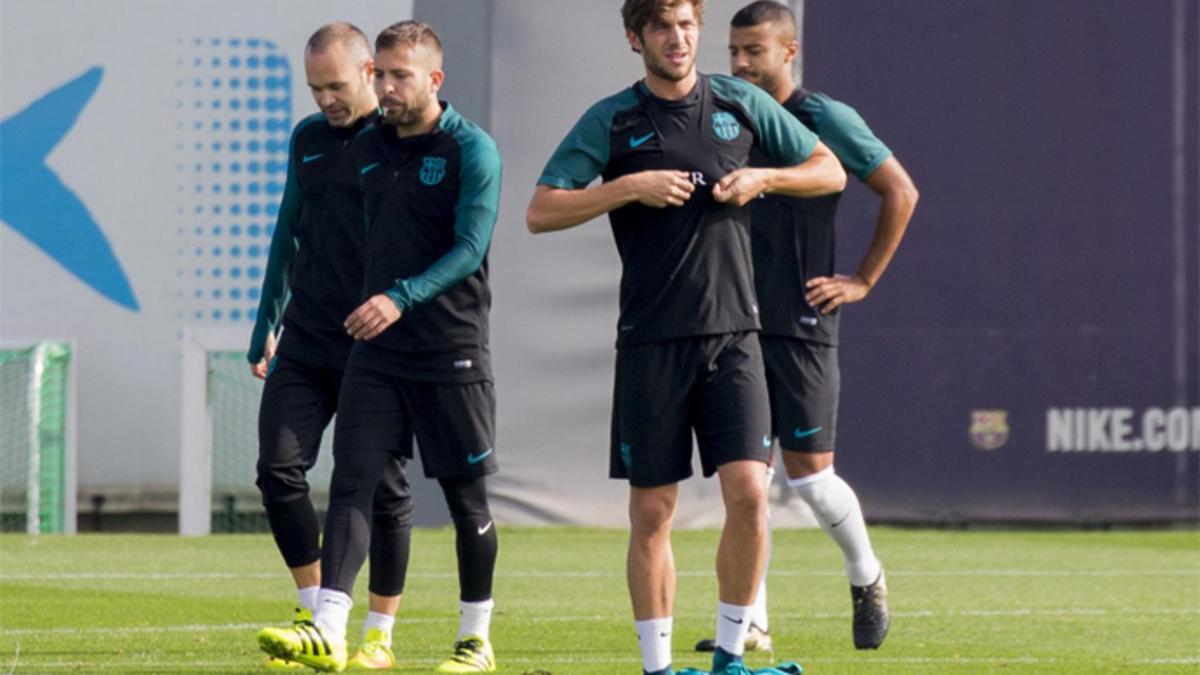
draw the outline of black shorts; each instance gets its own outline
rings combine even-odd
[[[711,476],[720,465],[737,460],[768,461],[770,452],[768,396],[757,333],[746,332],[671,340],[627,346],[617,350],[610,458],[610,477],[627,479],[634,487],[651,487],[676,483],[692,475],[692,433],[696,437],[704,477]]]
[[[498,469],[494,450],[495,400],[492,382],[485,381],[465,384],[428,382],[400,379],[365,368],[355,367],[353,357],[344,376],[334,442],[335,458],[346,452],[385,451],[397,456],[412,458],[414,436],[418,445],[424,473],[428,478],[477,477],[493,473]]]
[[[305,476],[316,464],[322,436],[338,408],[338,398],[342,377],[342,370],[319,367],[277,355],[271,362],[262,393],[258,422],[259,442],[258,483],[265,502],[286,502],[306,496],[310,490]]]
[[[825,452],[834,450],[840,385],[837,347],[795,338],[763,336],[762,347],[770,398],[772,434],[779,439],[780,447],[786,450],[805,452]]]

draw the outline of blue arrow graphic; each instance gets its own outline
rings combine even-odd
[[[79,279],[109,299],[134,311],[139,311],[139,305],[128,279],[107,238],[79,198],[45,163],[47,156],[71,129],[99,85],[104,69],[93,67],[80,76],[43,96],[18,113],[0,123],[0,218]]]

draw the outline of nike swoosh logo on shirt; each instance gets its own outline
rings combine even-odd
[[[641,137],[631,137],[629,141],[629,145],[631,149],[637,148],[649,140],[655,135],[653,131]]]
[[[380,164],[378,162],[370,164],[364,167],[360,170],[360,175],[364,175],[375,168],[377,168]]]
[[[324,156],[324,152],[312,155],[304,155],[301,162],[306,164],[313,161],[319,159]]]

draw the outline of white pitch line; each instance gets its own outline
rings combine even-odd
[[[127,580],[134,579],[151,581],[160,580],[219,579],[252,579],[283,578],[280,574],[212,573],[51,573],[47,574],[0,574],[0,581],[78,580]]]
[[[897,665],[944,664],[1002,664],[1045,665],[1062,663],[1076,666],[1089,664],[1077,660],[1049,657],[1018,656],[1006,657],[1002,656],[988,657],[889,657],[865,655],[855,659],[822,658],[806,659],[796,659],[806,666],[814,664],[893,664]],[[1152,659],[1129,661],[1117,664],[1099,660],[1091,662],[1099,665],[1159,665],[1163,666],[1178,665],[1190,665],[1200,663],[1200,657],[1185,657],[1173,659]]]
[[[865,655],[854,659],[823,658],[799,659],[804,665],[811,667],[824,664],[934,665],[944,664],[989,665],[1015,664],[1020,665],[1050,665],[1057,664],[1088,665],[1079,661],[1050,657],[1017,656],[971,657],[886,657]],[[637,664],[636,655],[628,657],[576,657],[557,655],[542,657],[526,657],[518,656],[505,658],[504,663],[524,666],[565,665]],[[1137,660],[1125,662],[1119,665],[1156,666],[1200,665],[1200,657]],[[108,666],[79,661],[34,662],[27,665],[40,669],[47,668],[67,670],[77,668],[82,665],[93,667],[99,666],[99,670],[109,670]],[[179,664],[195,668],[209,668],[230,667],[231,660],[219,661],[186,661]],[[418,659],[403,659],[403,666],[419,666],[436,663],[436,660]],[[122,670],[128,668],[130,664],[113,664],[111,669]],[[1098,660],[1090,663],[1109,666],[1118,664]],[[172,667],[174,663],[158,663],[164,667]]]
[[[1011,570],[997,569],[930,571],[896,571],[888,569],[888,578],[931,577],[1024,577],[1065,578],[1074,577],[1091,578],[1162,577],[1200,577],[1200,570],[1108,570],[1086,571],[1032,570]],[[200,579],[285,579],[284,575],[277,573],[211,573],[199,572],[161,573],[155,572],[81,573],[30,573],[0,574],[0,581],[85,580],[135,580],[158,581]],[[625,577],[625,570],[615,569],[611,571],[547,571],[497,572],[496,578],[572,579]],[[842,577],[845,573],[838,571],[826,571],[810,572],[794,570],[770,570],[769,577]],[[457,579],[457,572],[410,572],[407,578],[446,579]],[[715,573],[711,570],[685,570],[677,572],[678,577],[708,577]]]
[[[1091,608],[1039,610],[1034,609],[941,611],[925,610],[895,611],[892,615],[901,618],[1004,617],[1110,616],[1200,615],[1200,607],[1192,608],[1138,610]],[[221,632],[257,629],[276,622],[265,620],[260,622],[220,624],[200,624],[118,627],[59,627],[36,629],[0,629],[0,636],[49,635],[71,634],[106,635],[126,633],[137,634],[144,633]],[[536,615],[519,619],[533,623],[562,622],[586,623],[609,620],[618,621],[628,619],[624,611],[610,615]],[[778,619],[794,619],[813,620],[846,618],[843,612],[786,613],[776,612],[771,615]],[[455,619],[450,616],[443,618],[417,617],[409,618],[400,616],[397,626],[427,624],[452,623]],[[707,618],[707,614],[702,616],[687,614],[676,619]]]
[[[120,627],[58,627],[39,629],[0,629],[0,636],[79,634],[90,634],[105,635],[123,633],[174,633],[207,631],[214,632],[258,629],[272,622],[261,623],[175,625],[157,626]]]

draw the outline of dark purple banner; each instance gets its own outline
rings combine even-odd
[[[877,520],[1135,522],[1200,519],[1200,184],[1198,131],[1200,3],[1194,0],[941,1],[807,0],[804,15],[804,84],[855,106],[911,173],[922,195],[917,212],[895,261],[866,301],[845,311],[841,352],[843,380],[837,468],[860,493],[868,517]],[[879,200],[862,185],[849,188],[839,215],[839,272],[853,273],[870,240]]]

